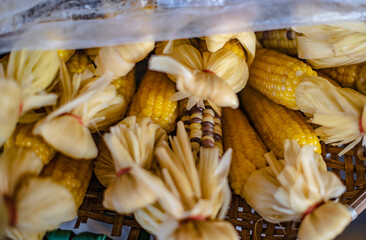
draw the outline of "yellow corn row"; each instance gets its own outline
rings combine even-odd
[[[175,87],[175,83],[173,82],[164,74],[152,71],[148,71],[144,77],[136,93],[133,98],[128,115],[130,116],[145,117],[149,117],[155,122],[161,125],[167,132],[172,132],[175,128],[175,124],[178,114],[176,101],[171,101],[170,98],[176,91]]]
[[[197,105],[188,110],[184,108],[181,114],[181,120],[184,124],[186,132],[187,132],[190,139],[192,149],[199,152],[201,146],[205,148],[211,148],[218,147],[220,156],[223,154],[222,137],[221,119],[219,115],[215,112],[208,102],[205,101],[205,109],[197,106]],[[184,104],[186,107],[186,101],[184,100],[179,103],[179,105]]]
[[[5,148],[9,148],[14,146],[19,147],[27,148],[36,153],[36,155],[40,158],[44,165],[48,164],[54,157],[56,152],[53,148],[46,143],[41,136],[35,135],[32,132],[34,124],[20,124],[16,129],[11,137],[7,141],[4,145]]]
[[[271,101],[261,94],[248,86],[240,94],[240,100],[247,114],[269,150],[273,152],[278,158],[283,158],[284,150],[283,148],[285,139],[296,140],[300,146],[307,144],[314,146],[314,151],[321,153],[321,148],[319,140],[312,127],[306,120],[304,116],[300,112],[291,110],[288,109]]]
[[[134,94],[136,89],[135,70],[134,68],[131,72],[129,72],[126,76],[118,78],[114,80],[113,80],[111,84],[115,86],[116,90],[122,95],[124,96],[128,103],[130,103],[132,98]]]
[[[229,181],[232,189],[234,190],[235,194],[241,194],[246,180],[250,173],[266,166],[266,162],[264,155],[267,151],[265,146],[258,134],[252,127],[243,112],[239,109],[223,108],[222,116],[223,136],[225,151],[231,147],[233,150],[231,169],[229,173]]]
[[[72,75],[76,73],[80,74],[81,73],[87,68],[87,66],[91,64],[91,62],[88,57],[87,55],[80,51],[76,51],[69,60],[66,64],[69,72]]]
[[[233,52],[237,55],[245,60],[246,60],[246,57],[244,49],[240,42],[236,39],[233,39],[229,41],[221,48],[231,50]]]
[[[63,62],[67,62],[72,56],[75,52],[75,50],[57,50],[58,55],[65,61]]]
[[[60,154],[59,154],[42,170],[41,176],[46,177],[50,177],[56,182],[62,185],[69,190],[72,194],[74,198],[77,207],[79,207],[83,201],[85,193],[89,185],[93,170],[93,160],[78,160],[72,159]]]
[[[280,29],[276,30],[273,30],[260,32],[256,32],[256,36],[258,41],[262,44],[263,47],[270,49],[275,50],[282,53],[287,54],[291,56],[297,56],[297,51],[296,34],[293,30],[289,29]]]
[[[275,103],[281,104],[290,109],[299,110],[296,104],[295,93],[297,87],[304,77],[309,76],[317,76],[317,73],[309,66],[297,59],[275,51],[261,48],[257,49],[256,56],[250,68],[249,85],[251,86],[263,94]]]

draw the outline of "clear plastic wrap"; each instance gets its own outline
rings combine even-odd
[[[316,24],[349,20],[365,21],[366,17],[366,0],[360,0],[154,0],[31,0],[1,0],[0,13],[0,53],[6,52],[13,49],[28,48],[52,49],[57,48],[83,48],[112,45],[153,40],[157,41],[170,39],[194,37],[232,32],[233,33],[249,30],[264,30],[282,28],[298,25]]]

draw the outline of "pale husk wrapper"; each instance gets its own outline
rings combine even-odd
[[[285,161],[278,161],[273,154],[265,154],[270,166],[254,172],[249,176],[244,187],[244,197],[250,206],[266,220],[275,223],[286,221],[300,220],[305,212],[311,207],[323,202],[325,202],[325,204],[317,208],[305,217],[305,221],[300,226],[299,232],[303,235],[298,239],[332,239],[340,232],[338,224],[332,221],[326,221],[329,215],[340,212],[341,216],[335,216],[335,218],[345,218],[341,223],[341,228],[346,226],[351,221],[351,212],[348,210],[348,215],[343,211],[329,212],[328,201],[333,198],[338,198],[341,194],[345,192],[345,187],[339,179],[334,173],[318,169],[316,154],[310,145],[306,145],[301,148],[294,139],[293,141],[285,140]],[[309,230],[315,230],[310,233]]]
[[[117,173],[115,169],[114,162],[108,148],[103,140],[100,140],[97,145],[98,149],[98,156],[94,164],[94,173],[97,178],[102,185],[106,187],[107,187],[114,181],[116,177],[116,173]]]
[[[0,239],[4,239],[3,238],[5,234],[5,231],[6,227],[8,224],[9,215],[5,205],[1,197],[0,200],[0,232]]]
[[[226,49],[222,49],[214,53],[206,52],[202,54],[194,47],[190,45],[181,45],[177,47],[173,47],[171,51],[168,55],[152,56],[149,63],[149,69],[167,73],[170,78],[177,83],[177,88],[178,92],[172,96],[172,100],[180,100],[188,97],[187,109],[189,109],[198,103],[199,106],[204,108],[203,100],[208,100],[213,107],[218,111],[218,107],[227,107],[238,108],[239,102],[236,93],[243,89],[247,82],[249,74],[247,63],[241,58],[231,51]]]
[[[155,42],[151,41],[139,43],[123,45],[106,47],[100,49],[95,61],[97,67],[96,72],[97,75],[100,76],[107,74],[112,74],[113,78],[118,78],[124,76],[133,69],[136,63],[144,59],[154,48]]]
[[[162,130],[160,126],[152,122],[150,118],[137,118],[134,116],[129,116],[115,126],[110,128],[110,133],[105,134],[104,139],[114,161],[114,172],[110,172],[115,176],[113,180],[109,180],[107,189],[104,193],[103,205],[108,209],[112,209],[120,213],[130,213],[136,210],[152,203],[156,201],[158,194],[148,187],[147,182],[154,183],[158,185],[162,184],[160,179],[146,170],[151,168],[153,163],[155,146],[159,145],[163,141],[167,138],[165,131]],[[119,172],[127,169],[129,170],[120,175]],[[100,169],[104,171],[104,175],[109,174],[104,169]]]
[[[361,141],[364,147],[366,144],[364,137],[364,132],[361,131],[361,127],[366,130],[366,118],[362,116],[366,113],[364,110],[366,103],[366,96],[351,89],[347,88],[343,88],[335,86],[325,79],[320,77],[307,77],[298,85],[295,95],[297,105],[301,111],[305,113],[311,117],[311,122],[321,126],[315,130],[316,134],[327,144],[337,145],[350,144],[338,154],[342,155],[347,152],[355,146]]]
[[[345,22],[336,24],[326,25],[309,26],[293,27],[293,28],[298,34],[296,38],[297,40],[297,49],[299,57],[307,60],[314,68],[327,68],[360,63],[366,61],[366,22]]]

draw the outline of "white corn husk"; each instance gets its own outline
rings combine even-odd
[[[298,86],[295,93],[296,103],[300,110],[311,117],[311,122],[321,126],[315,130],[316,134],[327,144],[337,145],[350,144],[337,155],[342,155],[347,152],[355,146],[361,141],[363,146],[365,146],[366,142],[363,129],[366,129],[366,111],[364,111],[366,104],[366,96],[354,90],[347,88],[343,88],[335,86],[325,79],[320,77],[307,77]]]
[[[308,62],[315,68],[326,68],[359,63],[366,61],[366,22],[345,22],[336,24],[311,26],[293,27],[296,32],[301,34],[296,36],[298,53],[299,58],[307,59]]]
[[[219,161],[218,148],[208,149],[201,148],[200,157],[196,168],[196,159],[192,152],[188,136],[185,130],[182,122],[178,122],[177,137],[171,138],[170,141],[172,148],[165,142],[160,145],[156,150],[157,157],[162,170],[162,178],[165,185],[150,184],[150,188],[159,193],[159,198],[158,202],[145,208],[135,211],[135,216],[140,225],[155,235],[161,240],[172,239],[224,239],[233,240],[238,238],[236,231],[231,224],[223,220],[229,205],[231,197],[231,192],[228,184],[227,177],[230,166],[232,149],[228,150]]]
[[[104,139],[114,161],[114,169],[98,169],[105,172],[101,175],[107,175],[109,170],[113,170],[114,178],[108,180],[108,186],[104,193],[103,205],[107,208],[117,211],[119,213],[130,213],[139,208],[144,207],[156,201],[158,194],[149,188],[147,182],[150,184],[154,183],[158,185],[162,184],[160,179],[149,171],[153,164],[154,154],[155,147],[165,140],[167,136],[164,130],[157,124],[153,123],[150,118],[137,118],[134,116],[129,116],[115,126],[110,128],[110,133],[105,134]]]
[[[158,55],[165,54],[169,54],[175,46],[176,47],[177,47],[181,45],[192,45],[191,39],[177,39],[175,40],[165,41],[161,42],[157,42],[155,45],[154,53]]]
[[[107,187],[115,180],[116,176],[116,172],[113,159],[110,153],[108,148],[103,140],[100,140],[97,145],[98,149],[98,156],[94,164],[94,173],[97,178],[102,185],[106,187]]]
[[[215,111],[220,112],[218,107],[227,107],[238,108],[239,102],[236,93],[243,89],[247,82],[249,74],[248,70],[248,66],[244,59],[238,56],[233,52],[227,49],[222,49],[214,53],[207,52],[201,53],[194,47],[190,45],[181,45],[177,47],[173,47],[169,55],[152,56],[149,63],[149,69],[162,72],[168,73],[170,78],[176,82],[178,92],[171,97],[171,99],[177,101],[188,97],[187,109],[191,108],[198,103],[198,106],[204,108],[204,100],[208,101]]]
[[[334,173],[318,169],[316,154],[310,145],[306,145],[301,148],[294,140],[286,140],[284,148],[285,153],[285,157],[284,161],[277,160],[273,153],[267,153],[265,156],[270,165],[254,172],[248,177],[244,187],[244,197],[250,206],[257,212],[267,221],[277,223],[284,221],[303,220],[300,226],[298,236],[300,240],[320,239],[324,240],[333,239],[344,230],[347,225],[351,222],[353,213],[343,204],[330,201],[330,199],[339,197],[346,189],[338,177]],[[309,211],[313,206],[315,210]],[[322,203],[322,205],[316,205]]]
[[[59,58],[56,51],[38,51],[24,50],[11,52],[5,73],[2,65],[0,63],[0,147],[12,133],[20,117],[28,112],[28,111],[45,106],[54,105],[57,99],[57,95],[45,92],[46,88],[50,85],[55,78],[57,74],[59,66]],[[34,116],[40,117],[40,115],[34,114]]]
[[[77,159],[91,159],[96,157],[98,152],[92,136],[88,127],[95,127],[100,122],[105,120],[105,117],[95,117],[99,112],[109,107],[119,97],[114,86],[110,84],[111,79],[111,75],[106,75],[96,78],[89,67],[81,74],[74,74],[72,81],[64,62],[62,62],[60,71],[61,73],[61,82],[63,90],[63,94],[60,101],[61,106],[37,123],[33,131],[34,134],[41,135],[47,143],[60,152],[67,156]]]
[[[254,33],[255,32],[241,32],[243,33],[233,34],[224,34],[218,35],[206,36],[205,39],[207,45],[207,49],[211,52],[215,52],[222,48],[227,42],[233,39],[237,39],[246,50],[247,52],[248,58],[247,62],[249,66],[250,66],[253,61],[255,55],[256,45],[256,37]]]
[[[100,49],[98,55],[95,60],[95,63],[97,67],[96,71],[96,75],[101,76],[107,74],[112,74],[113,79],[115,79],[124,76],[133,69],[136,63],[144,59],[154,48],[156,42],[150,41],[146,42],[131,44],[115,46],[105,47]]]

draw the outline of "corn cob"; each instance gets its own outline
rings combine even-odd
[[[155,122],[161,125],[166,131],[170,132],[174,130],[175,126],[175,122],[178,114],[176,101],[171,101],[170,98],[176,91],[174,82],[170,81],[168,77],[164,74],[152,71],[148,71],[144,77],[136,93],[133,98],[128,115],[130,116],[145,117],[149,117]]]
[[[93,170],[93,160],[76,160],[72,159],[60,154],[58,154],[53,161],[52,161],[42,170],[41,176],[46,177],[50,177],[56,182],[62,185],[70,191],[74,198],[77,208],[81,205],[86,191],[89,185]]]
[[[361,71],[362,69],[366,67],[366,63],[359,63],[361,64],[356,64],[338,67],[333,68],[329,68],[319,69],[318,71],[333,79],[343,87],[347,87],[355,89],[357,88],[357,81],[358,81],[362,78],[366,78],[365,73],[365,71]]]
[[[57,50],[58,55],[65,61],[63,62],[66,62],[72,57],[75,52],[75,50]]]
[[[205,148],[209,148],[218,147],[220,157],[223,153],[222,138],[221,119],[219,115],[214,111],[207,101],[205,101],[205,109],[197,106],[197,105],[188,110],[185,107],[181,115],[181,121],[183,121],[185,129],[188,134],[190,141],[192,149],[198,152],[201,146]],[[185,106],[187,104],[182,101]],[[179,104],[182,105],[181,101]]]
[[[243,112],[239,109],[223,108],[222,122],[223,124],[223,136],[225,151],[231,147],[233,150],[231,169],[229,173],[229,181],[232,189],[234,190],[235,194],[242,194],[244,184],[251,172],[266,166],[266,162],[264,155],[267,151],[265,146],[258,134],[252,127]]]
[[[70,75],[72,75],[76,73],[82,73],[87,67],[87,66],[91,64],[91,62],[88,57],[87,55],[80,51],[76,51],[72,56],[68,62],[66,63],[68,71],[69,71]]]
[[[32,151],[40,158],[44,165],[46,165],[52,160],[55,155],[55,150],[44,141],[41,136],[37,136],[32,133],[33,128],[35,124],[20,124],[16,129],[11,137],[7,141],[4,146],[6,149],[14,146],[29,149]]]
[[[233,52],[237,55],[245,60],[246,60],[246,57],[244,49],[240,42],[236,39],[233,39],[229,41],[221,48],[231,50]]]
[[[93,61],[95,61],[95,59],[99,53],[100,48],[91,48],[87,49],[84,49],[84,53]]]
[[[318,137],[316,135],[312,127],[301,114],[300,112],[290,110],[269,100],[263,95],[251,88],[247,88],[240,93],[240,100],[247,114],[262,138],[268,149],[274,153],[279,158],[283,158],[284,151],[283,146],[286,139],[292,139],[297,141],[300,146],[307,144],[314,146],[314,150],[319,153],[321,153],[321,148]]]
[[[297,51],[296,34],[293,30],[289,29],[279,29],[277,30],[273,30],[260,32],[256,32],[256,36],[258,41],[262,44],[263,47],[274,50],[292,56],[297,56]]]
[[[307,76],[317,76],[317,73],[309,66],[299,60],[275,51],[266,49],[258,49],[255,60],[253,62],[250,69],[249,84],[254,88],[276,103],[281,104],[290,109],[298,110],[296,103],[295,94],[298,84]]]
[[[115,86],[116,90],[123,96],[124,96],[128,103],[130,103],[133,96],[135,92],[136,86],[135,73],[135,69],[132,70],[132,71],[125,76],[123,77],[118,78],[114,80],[113,80],[111,84]]]

